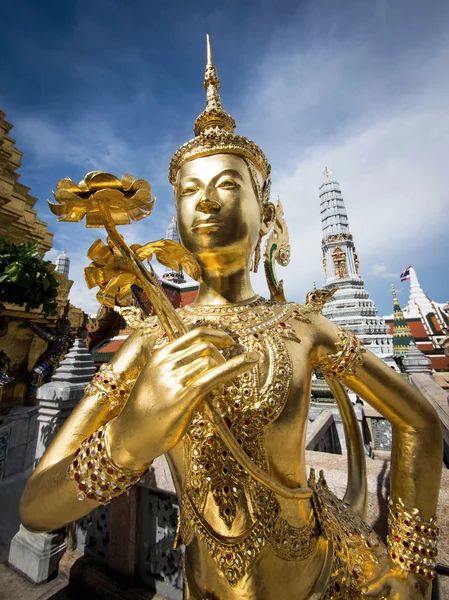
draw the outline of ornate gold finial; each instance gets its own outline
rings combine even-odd
[[[197,118],[194,125],[195,138],[184,144],[172,157],[169,168],[169,179],[171,183],[175,183],[176,174],[181,166],[190,160],[219,153],[235,154],[250,160],[260,173],[264,182],[268,182],[271,168],[263,152],[255,143],[243,136],[236,135],[234,131],[236,126],[235,120],[223,108],[219,92],[220,88],[220,82],[214,62],[210,40],[207,34],[207,57],[204,84],[206,92],[206,108]]]
[[[326,165],[324,171],[324,176],[326,181],[329,181],[332,174],[332,172]]]
[[[209,35],[207,35],[207,57],[204,82],[204,87],[206,91],[206,108],[199,116],[196,120],[194,126],[194,133],[197,136],[211,128],[217,127],[230,132],[234,132],[236,124],[234,119],[223,108],[219,92],[220,86],[220,82],[215,64],[214,64],[211,44]]]
[[[393,303],[395,304],[399,304],[397,296],[396,291],[393,284],[391,285],[392,289]]]

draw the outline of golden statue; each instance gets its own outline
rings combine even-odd
[[[149,185],[126,175],[120,180],[103,173],[91,173],[77,186],[67,179],[59,183],[53,210],[64,220],[80,221],[87,212],[87,226],[107,225],[108,245],[96,241],[88,253],[93,261],[87,272],[88,285],[100,285],[99,299],[107,304],[124,301],[132,281],[144,281],[157,315],[140,324],[107,366],[94,377],[84,397],[54,439],[26,487],[21,502],[21,521],[32,531],[56,530],[120,495],[143,475],[157,456],[167,455],[180,503],[179,541],[185,544],[185,599],[278,600],[372,598],[429,599],[437,551],[436,509],[442,461],[442,435],[438,415],[417,390],[359,344],[357,337],[327,321],[319,311],[332,292],[312,291],[304,304],[286,303],[272,263],[287,264],[290,251],[281,205],[270,203],[270,165],[258,145],[234,133],[235,121],[223,109],[219,93],[220,84],[208,40],[205,84],[207,107],[194,124],[195,137],[177,151],[170,162],[169,177],[174,189],[179,231],[185,250],[158,242],[128,248],[114,226],[147,216],[153,205]],[[348,488],[342,501],[328,490],[324,476],[306,475],[305,443],[313,368],[325,374],[340,409],[348,437]],[[366,505],[366,479],[362,439],[346,391],[347,386],[393,423],[393,440],[387,548],[363,521]],[[140,262],[154,253],[164,262],[188,265],[201,284],[195,304],[170,312],[150,271]],[[254,294],[248,272],[258,266],[261,239],[272,230],[263,258],[272,298],[268,301]]]

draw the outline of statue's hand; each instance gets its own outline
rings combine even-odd
[[[170,450],[181,440],[191,421],[193,413],[198,403],[210,392],[233,379],[238,375],[252,368],[259,359],[259,355],[254,352],[245,353],[226,361],[219,350],[231,346],[235,343],[226,333],[209,328],[199,328],[191,331],[154,353],[142,370],[122,412],[110,425],[110,448],[113,460],[120,466],[135,469],[148,465],[156,457]]]
[[[394,566],[369,583],[362,591],[362,597],[366,600],[429,600],[431,593],[431,584],[411,573],[407,573],[398,566]]]

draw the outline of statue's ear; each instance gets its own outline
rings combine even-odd
[[[267,234],[271,228],[273,224],[275,217],[275,207],[273,203],[269,202],[264,204],[262,212],[261,226],[260,231],[261,237]]]

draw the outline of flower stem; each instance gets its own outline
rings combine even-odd
[[[107,201],[100,201],[99,206],[105,219],[104,224],[107,232],[113,243],[120,251],[123,257],[127,260],[147,295],[154,308],[155,312],[166,332],[170,340],[174,340],[181,335],[187,332],[187,328],[179,316],[160,286],[158,279],[151,265],[148,271],[138,257],[128,246],[121,235],[118,232],[112,218]]]

